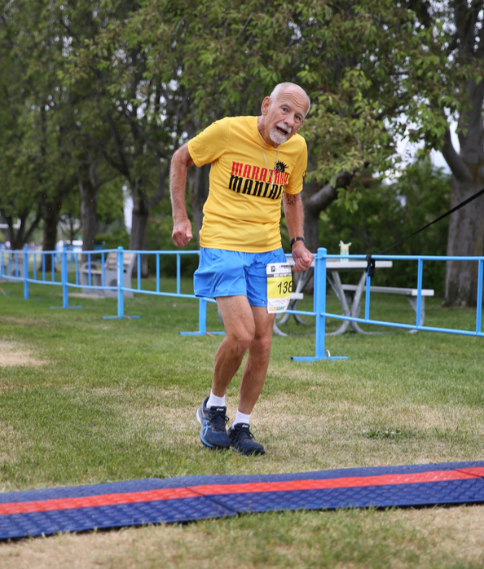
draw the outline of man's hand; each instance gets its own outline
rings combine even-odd
[[[292,248],[292,254],[294,262],[294,270],[297,272],[303,271],[309,268],[312,262],[314,257],[312,253],[307,249],[302,241],[296,241]]]
[[[181,247],[185,246],[193,237],[191,224],[188,218],[183,219],[174,221],[173,231],[172,234],[172,238],[176,246]]]

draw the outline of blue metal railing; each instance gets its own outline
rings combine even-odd
[[[482,324],[483,289],[484,257],[471,256],[467,257],[447,256],[421,256],[389,255],[373,255],[373,260],[409,260],[418,262],[417,293],[416,325],[370,319],[370,312],[371,277],[368,273],[366,279],[365,318],[359,318],[327,312],[325,299],[326,287],[326,263],[328,259],[334,260],[341,259],[342,255],[327,255],[326,249],[320,247],[315,257],[314,306],[314,312],[287,311],[296,314],[304,314],[316,317],[316,344],[314,357],[294,357],[293,360],[302,361],[311,361],[331,359],[340,359],[331,357],[325,351],[325,318],[329,318],[365,324],[424,331],[483,337]],[[478,263],[477,303],[476,312],[476,323],[475,330],[463,330],[422,325],[420,321],[421,316],[422,298],[423,266],[424,261],[469,261]],[[345,256],[345,259],[358,260],[366,260],[366,256],[362,255]]]
[[[482,330],[483,276],[484,257],[472,256],[435,256],[385,255],[374,255],[372,258],[377,261],[380,260],[397,260],[418,261],[416,325],[412,325],[375,320],[370,319],[370,295],[371,277],[367,274],[366,288],[365,311],[365,319],[325,313],[327,317],[346,320],[361,323],[385,326],[397,327],[415,330],[439,332],[484,337]],[[460,330],[448,328],[426,326],[420,324],[420,319],[422,300],[422,292],[423,270],[424,261],[441,261],[474,262],[478,263],[477,301],[476,312],[476,325],[475,330]],[[352,255],[351,260],[366,260],[366,256],[360,255]],[[325,255],[324,259],[339,259],[340,255]]]
[[[69,252],[63,249],[56,264],[56,251],[29,252],[29,250],[0,252],[0,276],[13,281],[22,281],[24,285],[24,298],[29,299],[29,284],[34,283],[58,286],[62,287],[63,301],[63,308],[69,308],[69,289],[100,290],[117,297],[117,315],[112,318],[125,318],[124,297],[126,293],[132,293],[199,300],[199,322],[198,331],[180,333],[197,335],[214,334],[223,334],[223,332],[207,332],[206,323],[207,302],[216,303],[214,299],[197,297],[193,294],[181,294],[181,259],[183,255],[198,255],[199,251],[124,251],[121,246],[117,250],[86,251],[81,254],[88,260],[81,264],[78,253],[72,261],[68,258]],[[374,255],[373,260],[403,260],[416,261],[418,265],[416,321],[415,325],[370,319],[371,276],[366,275],[365,318],[331,313],[326,310],[326,298],[327,260],[342,259],[341,255],[327,255],[326,249],[320,248],[315,256],[314,269],[314,290],[313,311],[287,310],[288,313],[315,317],[316,334],[315,357],[293,357],[294,361],[308,361],[345,359],[340,357],[331,357],[325,350],[325,338],[326,318],[380,326],[472,336],[484,337],[482,330],[482,308],[484,268],[484,257],[413,256],[397,255]],[[470,261],[478,263],[476,323],[474,330],[463,330],[421,325],[421,319],[423,270],[425,261],[451,261]],[[160,291],[160,258],[167,255],[176,255],[176,292]],[[141,255],[155,255],[156,265],[155,290],[141,289]],[[134,254],[137,260],[136,287],[132,287],[132,279],[128,275],[129,287],[125,283],[123,258],[124,254]],[[106,267],[109,254],[116,255],[116,281],[106,281],[113,272]],[[365,255],[351,255],[344,258],[351,260],[366,260]],[[37,264],[37,255],[42,255],[42,271],[40,279]],[[69,282],[69,267],[75,271],[75,282]],[[50,275],[46,274],[46,259],[50,256],[51,266]],[[92,256],[101,254],[101,263],[96,262]],[[55,278],[58,271],[60,263],[60,279]]]

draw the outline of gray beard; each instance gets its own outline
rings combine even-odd
[[[288,140],[289,135],[283,135],[275,128],[273,128],[270,132],[270,137],[273,142],[279,145],[282,144]]]

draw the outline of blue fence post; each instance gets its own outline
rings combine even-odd
[[[479,334],[481,333],[482,321],[483,294],[483,283],[484,263],[484,259],[480,259],[478,262],[478,279],[477,300],[476,307],[477,305],[476,322],[476,333]]]
[[[181,260],[180,255],[181,254],[177,253],[176,258],[177,263],[176,263],[177,283],[177,294],[180,294],[181,290],[180,290],[181,270]]]
[[[133,316],[134,315],[125,316],[124,311],[124,272],[123,257],[124,249],[120,245],[116,252],[116,274],[117,288],[118,310],[117,316],[103,316],[102,319],[136,319],[141,317],[139,315]],[[104,263],[103,265],[103,272],[104,270]],[[130,286],[125,288],[132,288]]]
[[[137,289],[140,290],[141,288],[141,255],[139,252],[137,255]]]
[[[158,253],[156,253],[156,292],[160,292],[160,254]]]
[[[102,252],[101,255],[101,283],[102,287],[105,287],[106,286],[105,281],[105,265],[104,252]]]
[[[417,328],[422,325],[421,318],[422,296],[422,292],[423,270],[423,259],[419,257],[418,262],[417,293],[417,304],[416,313],[417,311],[416,320],[416,326]]]
[[[29,291],[28,270],[28,254],[27,250],[25,250],[24,259],[24,299],[27,300],[29,299]],[[36,254],[34,250],[34,257],[35,255]]]
[[[366,281],[365,306],[365,320],[369,320],[370,318],[370,303],[371,281],[371,277],[368,270],[367,274]]]
[[[118,301],[118,318],[124,318],[124,303],[123,280],[123,247],[119,246],[117,250],[117,279]]]
[[[316,338],[315,355],[317,359],[321,359],[325,357],[325,317],[320,314],[326,311],[326,260],[327,250],[324,248],[319,248],[315,258],[314,281],[314,293],[316,296]]]
[[[315,357],[291,357],[291,360],[296,361],[310,362],[322,360],[338,360],[349,359],[344,356],[330,356],[329,352],[325,355],[325,334],[326,292],[327,269],[326,265],[327,257],[327,250],[324,248],[319,248],[314,259],[314,308],[316,320]]]
[[[61,258],[61,272],[63,295],[63,309],[69,309],[68,296],[68,285],[67,287],[68,279],[68,269],[67,265],[68,261],[66,248],[64,247],[62,251]]]

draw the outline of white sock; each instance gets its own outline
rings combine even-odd
[[[225,395],[221,397],[215,396],[211,390],[209,398],[206,405],[208,408],[217,407],[224,407],[226,406],[225,401]]]
[[[240,423],[250,424],[249,423],[251,415],[252,414],[247,414],[241,413],[238,409],[234,420],[233,425]]]

